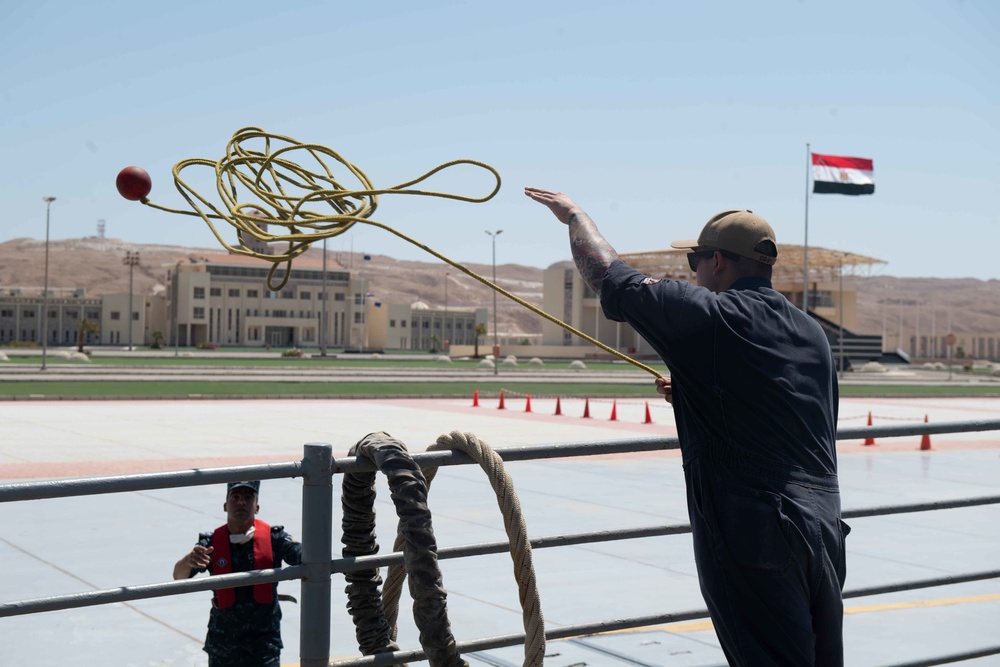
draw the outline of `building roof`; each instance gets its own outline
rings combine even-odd
[[[270,268],[271,262],[255,257],[240,254],[222,253],[200,253],[187,255],[191,264],[211,264],[247,266],[254,266],[262,268]],[[292,269],[305,269],[322,270],[323,266],[322,257],[306,256],[301,256],[292,260]],[[344,270],[343,266],[333,258],[328,255],[327,260],[327,271]]]
[[[689,279],[694,275],[689,269],[686,257],[687,250],[666,249],[662,250],[626,253],[620,253],[621,259],[637,270],[653,277]],[[811,280],[830,280],[836,278],[841,267],[845,268],[847,273],[858,273],[861,267],[870,267],[877,264],[885,264],[884,260],[849,252],[809,246],[808,251],[808,269]],[[773,268],[772,282],[776,283],[801,282],[803,277],[803,245],[778,244],[778,260]]]

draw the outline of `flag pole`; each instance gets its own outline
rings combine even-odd
[[[811,156],[810,149],[810,145],[807,141],[806,146],[807,151],[806,174],[805,209],[805,222],[803,252],[803,285],[802,306],[803,312],[808,312],[808,232],[809,210],[809,193],[810,171],[810,160]]]

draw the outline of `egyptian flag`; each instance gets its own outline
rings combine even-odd
[[[863,195],[874,193],[873,164],[872,159],[817,154],[812,153],[813,193],[828,194]]]

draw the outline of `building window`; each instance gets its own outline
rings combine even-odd
[[[361,313],[359,312],[355,312],[354,315],[354,322],[357,323],[361,323]]]
[[[345,293],[340,292],[336,293],[335,294],[334,300],[342,302],[345,301]]]
[[[100,320],[100,311],[88,311],[85,315],[86,319],[93,321]]]
[[[48,316],[51,320],[58,317],[58,311],[54,310],[50,310],[49,312],[48,310]],[[72,316],[72,314],[69,315]]]
[[[138,313],[137,311],[132,313],[132,319],[133,321],[137,321],[140,319],[139,316],[139,311]]]
[[[362,303],[362,295],[359,293],[355,293],[354,296],[354,304],[357,305],[361,305]]]
[[[35,316],[35,311],[33,310],[27,309],[22,311],[22,317],[27,318],[34,318]]]
[[[299,298],[302,299],[307,300],[311,299],[311,292],[305,291],[301,292],[300,293]]]
[[[193,309],[193,319],[199,319],[203,320],[205,317],[205,309],[201,307],[197,307]]]
[[[248,289],[247,292],[247,297],[250,298],[258,298],[259,294],[258,290],[252,289],[254,290]]]
[[[193,299],[205,299],[205,291],[204,287],[193,287]]]
[[[214,287],[210,289],[210,296],[215,297],[221,297],[221,288],[218,287]]]
[[[110,314],[110,319],[113,321],[119,321],[121,318],[121,313],[118,311],[112,311]]]
[[[390,324],[388,325],[392,328],[396,327],[396,320],[394,319],[390,319]]]
[[[229,289],[228,292],[228,296],[231,297],[239,297],[240,295],[240,290],[238,289]]]
[[[429,321],[423,321],[422,326],[422,328],[427,329],[429,328]]]
[[[400,323],[400,327],[402,328],[406,328],[407,326],[407,321],[405,320],[401,320]]]
[[[283,290],[281,293],[281,298],[292,299],[296,296],[295,295],[294,290],[289,289],[287,290]]]
[[[5,310],[0,310],[0,317],[9,318],[15,317],[12,310],[3,309]]]

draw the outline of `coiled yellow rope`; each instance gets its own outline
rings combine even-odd
[[[368,218],[376,211],[380,194],[402,194],[438,197],[476,203],[486,202],[496,195],[501,185],[500,175],[493,167],[479,161],[464,159],[447,162],[410,181],[388,188],[376,188],[364,172],[328,147],[316,144],[305,144],[289,137],[269,133],[259,128],[247,127],[237,131],[227,144],[226,156],[217,161],[193,157],[177,163],[172,170],[175,186],[194,211],[185,211],[154,204],[144,197],[140,201],[145,205],[167,212],[201,217],[221,244],[232,253],[254,257],[272,263],[267,279],[268,289],[279,291],[290,277],[292,260],[306,251],[315,241],[338,236],[358,223],[379,227],[416,246],[542,317],[615,356],[661,378],[660,373],[595,339],[500,287],[486,278],[386,224]],[[410,188],[445,169],[462,164],[472,165],[490,172],[496,180],[493,190],[482,198]],[[187,184],[181,177],[183,169],[196,165],[211,167],[215,171],[217,191],[225,209],[218,207]],[[362,188],[346,190],[322,157],[331,158],[345,167],[357,178]],[[279,254],[265,254],[254,251],[244,241],[243,234],[268,243],[287,242],[288,250]],[[238,248],[223,239],[212,220],[223,220],[238,230]],[[288,157],[295,152],[304,153],[316,163],[316,168],[306,168]],[[262,139],[264,150],[254,150],[243,144]],[[240,186],[250,194],[253,201],[239,201]],[[282,227],[283,233],[272,234],[261,225]],[[285,270],[278,283],[274,283],[275,273],[282,264]]]

